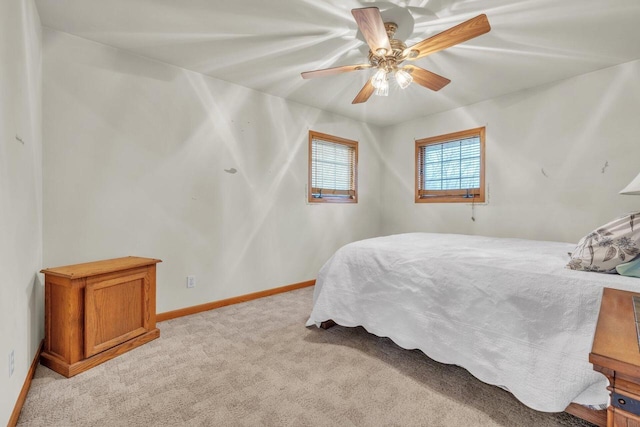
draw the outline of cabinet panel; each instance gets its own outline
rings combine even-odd
[[[83,333],[84,325],[84,306],[82,299],[84,290],[82,279],[67,281],[55,276],[46,278],[45,283],[45,344],[44,351],[56,358],[73,363],[77,362],[85,356],[81,343],[78,339]]]
[[[624,411],[617,409],[612,410],[612,427],[640,427],[640,419],[637,417]]]
[[[85,290],[85,357],[89,357],[144,333],[148,331],[148,324],[145,324],[145,314],[148,310],[148,298],[149,280],[146,268],[126,275],[107,280],[88,280]]]
[[[69,336],[70,328],[67,326],[69,314],[64,310],[51,310],[49,306],[60,307],[65,307],[65,302],[68,298],[68,289],[48,282],[46,289],[46,295],[45,300],[48,307],[46,311],[48,314],[46,321],[47,334],[46,349],[53,355],[65,360],[69,358]]]

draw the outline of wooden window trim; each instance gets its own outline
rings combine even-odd
[[[357,203],[358,199],[358,142],[344,138],[309,130],[308,149],[308,203]],[[353,186],[354,190],[346,190],[322,189],[323,198],[319,198],[313,197],[313,192],[320,189],[312,187],[312,149],[313,139],[316,139],[329,142],[347,146],[354,149],[353,178]]]
[[[422,139],[415,141],[415,156],[414,160],[415,170],[415,203],[485,203],[485,137],[486,131],[485,127],[471,129]],[[474,191],[468,192],[474,197],[467,197],[467,190],[420,190],[420,175],[419,154],[421,147],[434,144],[440,144],[461,139],[467,138],[479,135],[480,141],[480,187]]]

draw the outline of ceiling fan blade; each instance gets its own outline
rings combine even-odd
[[[431,37],[420,42],[406,49],[405,52],[407,59],[414,60],[453,46],[489,32],[491,28],[486,15],[482,14]],[[412,51],[418,51],[418,54],[412,54]]]
[[[392,51],[385,27],[379,9],[376,7],[365,8],[353,9],[352,13],[360,30],[371,50],[376,55],[379,49],[385,49],[385,53],[391,53]]]
[[[450,80],[446,78],[434,73],[419,67],[411,65],[407,65],[403,68],[410,73],[412,77],[414,82],[422,86],[432,90],[437,91],[441,89],[445,86],[450,83]]]
[[[373,93],[375,89],[373,85],[372,84],[370,79],[368,79],[366,83],[357,95],[352,102],[352,104],[354,104],[363,103],[367,101]]]
[[[354,71],[371,68],[371,64],[358,64],[356,65],[350,65],[330,68],[312,71],[305,72],[301,73],[302,78],[307,79],[312,78],[323,77],[336,74],[347,72]]]

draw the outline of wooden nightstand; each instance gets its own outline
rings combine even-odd
[[[640,296],[640,294],[612,289],[604,288],[603,295],[592,350],[589,356],[589,360],[593,365],[595,370],[602,373],[609,379],[610,385],[611,399],[607,414],[607,427],[640,427],[640,350],[636,328],[636,320],[634,312],[633,296]]]
[[[113,259],[41,270],[45,275],[45,345],[39,362],[66,377],[71,377],[158,337],[160,333],[156,326],[156,265],[161,260],[135,257]]]

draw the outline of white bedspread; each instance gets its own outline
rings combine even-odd
[[[606,378],[594,371],[588,362],[603,286],[640,292],[640,279],[607,274],[574,271],[564,268],[569,259],[567,253],[575,248],[575,244],[446,234],[412,233],[364,240],[347,245],[337,251],[319,272],[314,293],[314,306],[307,326],[331,319],[343,326],[362,326],[375,335],[389,338],[405,349],[419,349],[437,361],[462,366],[482,381],[506,388],[525,404],[536,410],[554,412],[563,411],[570,402],[594,405],[607,403]]]

